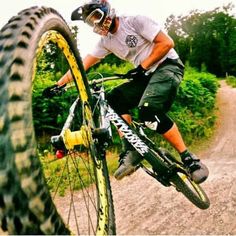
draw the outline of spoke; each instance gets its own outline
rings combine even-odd
[[[92,184],[96,182],[96,179],[94,179],[91,173],[93,173],[95,171],[93,166],[90,164],[89,163],[87,167],[84,159],[82,159],[82,161],[85,165],[88,171],[90,179]],[[95,193],[94,188],[92,188],[93,192],[92,190],[92,199],[93,199],[97,198],[95,197]],[[95,203],[93,203],[95,209],[97,212],[97,208]],[[88,162],[92,161],[91,160],[91,159],[90,157]]]
[[[68,161],[66,167],[67,165],[68,175],[69,184],[70,192],[70,199],[71,197],[69,212],[67,221],[67,225],[69,225],[69,223],[71,212],[71,208],[73,208],[74,215],[77,231],[78,235],[80,235],[78,223],[77,218],[76,209],[75,211],[74,196],[74,191],[75,181],[72,181],[71,183],[70,172],[71,174],[70,169],[70,168],[68,164]],[[74,183],[73,186],[72,188],[72,183]],[[73,160],[73,157],[72,158]],[[75,180],[75,177],[74,178]]]
[[[88,187],[84,182],[83,178],[80,173],[78,166],[77,159],[76,161],[74,157],[72,157],[72,160],[74,164],[76,171],[80,181],[81,185],[83,185],[82,189],[81,189],[84,200],[86,211],[87,209],[88,217],[88,225],[89,231],[90,229],[89,225],[91,225],[93,233],[94,235],[95,233],[95,231],[93,223],[91,218],[90,211],[90,207],[88,206],[92,205],[89,203],[91,202],[95,211],[97,212],[97,208],[94,202],[94,201],[90,195],[89,190],[91,188],[93,188],[93,186]],[[72,152],[70,155],[72,156]],[[97,223],[96,221],[95,224]],[[82,157],[81,159],[83,159]]]
[[[78,158],[72,158],[72,160],[74,164],[76,171],[79,177],[79,179],[82,185],[83,185],[82,189],[87,192],[87,195],[90,196],[89,191],[89,186],[85,186],[87,185],[85,184],[83,178],[80,173],[78,165]],[[90,170],[90,168],[88,168],[83,157],[81,157],[80,160],[82,160],[83,163],[88,171],[89,176],[90,176],[93,181],[89,183],[91,184],[95,184],[95,181],[97,181],[93,179],[91,175],[91,171],[95,171],[94,170]],[[93,204],[95,210],[97,210],[96,203],[95,204],[92,198],[92,197],[90,197],[90,200]],[[93,199],[94,197],[95,199],[94,195],[93,193]]]
[[[66,157],[66,162],[64,166],[61,174],[57,183],[55,191],[53,195],[52,199],[55,199],[57,193],[62,179],[63,177],[64,171],[65,173],[66,166],[68,162],[68,157]]]

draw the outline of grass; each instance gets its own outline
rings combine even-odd
[[[52,195],[57,192],[60,196],[64,196],[69,189],[78,190],[87,187],[95,182],[95,177],[93,174],[93,166],[92,161],[87,155],[79,153],[72,154],[72,156],[68,156],[61,159],[57,159],[53,153],[45,151],[39,155],[40,157],[44,172],[47,182],[49,188],[52,193]],[[107,163],[110,174],[113,174],[117,166],[118,159],[116,153],[112,152],[107,152]]]
[[[82,154],[77,155],[73,155],[77,158],[69,158],[55,159],[55,155],[50,151],[41,149],[40,157],[49,188],[52,193],[58,192],[60,196],[64,196],[69,188],[76,190],[83,188],[88,186],[95,181],[95,178],[90,175],[87,170],[92,171],[93,166],[91,160],[89,162],[88,157]],[[109,173],[112,176],[117,168],[120,150],[120,145],[115,147],[111,147],[107,151],[106,157]],[[206,148],[212,140],[213,132],[212,135],[207,137],[196,140],[193,141],[191,145],[188,146],[189,150],[197,154]],[[179,157],[178,153],[174,149],[172,146],[159,135],[155,135],[154,139],[153,141],[158,144],[159,147],[165,148],[177,157]],[[59,181],[60,183],[59,187],[57,187]],[[70,174],[67,173],[69,169]]]
[[[69,188],[76,190],[83,188],[88,186],[95,181],[95,178],[88,174],[88,169],[92,170],[92,163],[87,160],[84,155],[80,155],[76,158],[74,163],[73,158],[65,158],[55,161],[55,155],[51,153],[54,152],[43,145],[39,145],[40,156],[44,171],[47,181],[49,188],[53,194],[56,190],[60,196],[64,196]],[[197,141],[193,134],[187,134],[187,137],[183,137],[185,141],[186,139],[189,150],[198,155],[202,150],[206,149],[212,140],[216,124],[211,124],[211,127],[208,127],[208,134],[203,135],[203,137],[198,137]],[[119,140],[116,140],[115,145],[111,146],[107,151],[107,155],[106,156],[109,173],[112,176],[117,168],[120,150],[121,145]],[[153,136],[153,141],[160,147],[166,148],[168,150],[177,157],[179,156],[172,146],[159,135],[153,135],[153,133],[147,134]],[[48,140],[48,137],[42,137],[39,143],[45,143],[44,139]],[[70,170],[70,175],[66,174],[68,169]],[[59,181],[60,179],[60,184],[58,188],[57,186]],[[188,142],[189,139],[192,142]],[[118,142],[120,144],[117,146]],[[217,109],[214,110],[217,112]]]

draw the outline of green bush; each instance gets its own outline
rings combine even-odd
[[[77,93],[75,88],[69,91],[61,96],[48,99],[43,96],[42,95],[43,90],[47,87],[52,85],[63,75],[59,73],[53,74],[55,73],[49,72],[43,73],[37,74],[35,79],[33,83],[33,92],[32,99],[33,111],[34,125],[36,136],[38,140],[38,148],[42,151],[49,148],[50,144],[50,136],[54,135],[58,135],[60,133],[68,114],[71,105],[73,100],[77,97]]]
[[[228,84],[234,88],[236,88],[236,77],[234,76],[228,76],[226,79],[227,84]]]
[[[207,137],[212,133],[212,128],[215,122],[216,117],[215,114],[215,100],[217,91],[219,84],[217,78],[213,75],[209,73],[203,72],[198,72],[191,68],[187,68],[184,78],[180,86],[178,95],[174,104],[171,110],[170,114],[176,121],[187,143],[192,143],[195,139]]]
[[[218,80],[214,75],[204,72],[198,72],[192,68],[187,67],[184,78],[180,86],[178,94],[169,114],[175,120],[178,125],[180,130],[188,144],[197,139],[209,136],[211,133],[211,129],[215,121],[215,99],[218,86]],[[42,93],[42,89],[55,83],[62,75],[61,73],[56,74],[47,72],[47,73],[38,75],[39,78],[35,90],[33,99],[35,126],[37,135],[41,136],[46,134],[57,133],[63,125],[73,98],[77,95],[76,90],[72,93],[67,93],[62,96],[51,99],[43,98],[41,94]],[[113,66],[106,64],[101,64],[94,72],[93,68],[89,73],[87,78],[92,79],[102,76],[110,76],[116,73],[124,73],[133,67],[129,64],[123,64],[119,67]],[[124,81],[120,80],[106,83],[106,90],[110,90]],[[115,145],[119,143],[119,139],[117,135],[115,135],[114,141]],[[137,109],[132,110],[134,117],[138,116]],[[115,128],[113,133],[116,133]]]
[[[218,82],[215,76],[205,72],[197,72],[196,70],[187,67],[185,75],[179,89],[179,92],[169,114],[176,122],[185,140],[188,145],[197,140],[207,137],[211,134],[215,121],[215,99],[218,86]],[[50,99],[45,98],[41,95],[43,89],[55,83],[62,75],[61,73],[45,72],[47,73],[39,73],[36,78],[34,89],[33,104],[34,116],[36,133],[39,143],[38,148],[44,169],[50,189],[54,191],[60,175],[63,176],[59,189],[59,194],[63,196],[68,188],[68,178],[66,174],[61,172],[64,162],[53,162],[49,165],[50,160],[54,158],[54,151],[49,148],[49,140],[50,136],[59,134],[60,130],[66,119],[72,101],[77,95],[77,91],[73,90],[69,93],[65,93],[63,96]],[[101,65],[95,70],[91,69],[88,78],[91,79],[98,78],[102,75],[109,76],[115,73],[124,73],[133,67],[129,64],[123,64],[119,67],[113,66],[106,64]],[[117,149],[120,149],[120,139],[114,127],[113,128],[113,144],[110,148],[112,152],[108,154],[108,161],[109,169],[112,173],[117,166]],[[148,131],[158,146],[169,146],[161,136],[150,130]],[[122,80],[106,83],[106,90],[110,90],[119,84],[125,82]],[[134,117],[138,118],[138,112],[136,108],[132,112]],[[74,188],[77,189],[81,188],[77,182]],[[72,172],[72,176],[76,173]],[[41,145],[46,144],[46,146]]]
[[[215,114],[215,100],[217,91],[219,84],[216,76],[206,72],[199,72],[191,67],[187,67],[185,73],[184,78],[180,86],[178,94],[176,99],[169,113],[171,117],[175,120],[179,127],[182,133],[187,144],[191,144],[195,140],[200,138],[209,137],[212,133],[212,128],[214,125],[216,117]],[[124,73],[128,70],[133,68],[129,65],[117,68],[116,66],[111,67],[105,64],[98,67],[96,71],[102,74],[110,75],[115,72],[116,73]],[[109,90],[116,86],[124,81],[119,81],[117,82],[112,82],[108,83],[106,89]],[[138,117],[137,108],[132,111],[134,117]],[[115,137],[114,143],[119,143],[119,138]],[[158,143],[162,142],[160,138],[157,137],[156,139]]]

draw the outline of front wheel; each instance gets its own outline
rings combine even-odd
[[[83,69],[82,62],[71,32],[64,20],[54,9],[33,7],[20,12],[17,16],[12,18],[2,29],[0,33],[0,190],[0,221],[2,229],[10,234],[84,234],[115,234],[115,228],[112,198],[108,172],[105,159],[102,159],[92,136],[92,131],[95,122],[91,111],[88,86]],[[49,144],[51,135],[57,135],[61,130],[60,126],[68,111],[66,104],[79,95],[80,98],[76,115],[71,129],[82,131],[86,140],[84,147],[75,146],[65,151],[65,157],[56,159]],[[42,97],[42,90],[48,85],[51,78],[51,85],[57,81],[69,68],[72,72],[76,89],[71,90],[72,94],[50,101]],[[64,196],[68,196],[66,201]]]

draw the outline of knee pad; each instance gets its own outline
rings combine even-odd
[[[174,124],[167,114],[162,111],[158,111],[150,107],[145,107],[143,106],[139,108],[139,117],[142,122],[144,122],[145,126],[146,126],[152,130],[154,130],[158,132],[156,133],[162,134],[166,133],[173,125]]]

